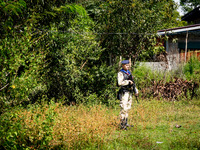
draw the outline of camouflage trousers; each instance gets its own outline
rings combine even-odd
[[[128,112],[131,108],[132,102],[132,97],[133,93],[131,92],[125,92],[122,96],[122,98],[120,102],[121,111],[120,112],[120,119],[123,120],[128,118]]]

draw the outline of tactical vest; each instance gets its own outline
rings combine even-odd
[[[125,86],[121,86],[121,87],[117,94],[117,99],[121,100],[122,99],[122,95],[126,92],[133,92],[133,85],[127,85]],[[127,74],[121,71],[123,73],[123,77],[124,77],[123,81],[126,80],[132,80],[134,83],[134,81],[131,74]]]
[[[123,73],[123,77],[124,77],[123,81],[126,80],[132,80],[133,82],[132,75],[131,74],[127,74],[121,71]],[[127,85],[125,86],[121,86],[122,90],[125,91],[131,91],[132,89],[131,90],[131,85]]]

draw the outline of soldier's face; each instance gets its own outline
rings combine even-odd
[[[126,72],[129,68],[129,64],[123,64],[122,67]]]

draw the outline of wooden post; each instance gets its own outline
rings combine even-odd
[[[121,67],[122,56],[120,56],[119,65],[119,70]]]
[[[187,30],[186,37],[185,50],[185,64],[187,60],[186,61],[187,57],[187,48],[188,36],[188,32]]]
[[[129,67],[131,71],[131,57],[129,57]]]

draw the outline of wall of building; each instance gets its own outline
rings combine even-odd
[[[167,54],[168,53],[167,57],[168,63],[168,70],[172,70],[177,69],[177,68],[179,64],[179,54],[178,43],[176,39],[178,38],[176,37],[172,38],[171,37],[168,41],[168,50]]]
[[[185,58],[185,46],[181,49],[183,50],[182,55],[181,57],[181,55],[179,45],[180,41],[181,43],[185,43],[186,41],[186,32],[185,34],[167,35],[169,36],[168,41],[167,40],[165,44],[166,46],[166,50],[168,55],[167,56],[167,61],[169,62],[141,62],[140,65],[144,65],[150,68],[154,71],[160,71],[171,70],[175,70],[179,68],[184,61],[181,61],[181,59]],[[200,31],[196,33],[189,33],[188,36],[187,42],[199,42],[200,44]],[[195,52],[197,56],[200,55],[200,48],[199,50],[195,51]],[[191,57],[191,50],[190,52],[188,48],[188,51],[187,56],[189,56]],[[188,58],[190,57],[186,57]]]
[[[168,54],[167,59],[168,59],[168,63],[169,67],[168,70],[173,70],[178,68],[181,62],[182,63],[185,59],[185,47],[181,50],[183,50],[181,54],[181,52],[179,46],[178,48],[178,43],[183,42],[181,43],[185,43],[186,41],[186,34],[182,34],[178,35],[175,35],[169,36],[169,39],[167,43],[168,45],[168,51],[167,49]],[[188,36],[187,42],[199,42],[200,44],[200,33],[189,33]],[[187,61],[194,53],[194,55],[198,55],[199,52],[194,49],[192,50],[196,52],[191,52],[188,47],[187,52]]]
[[[142,66],[146,66],[146,67],[151,69],[153,71],[163,71],[168,70],[168,64],[165,62],[140,62],[139,65]]]

